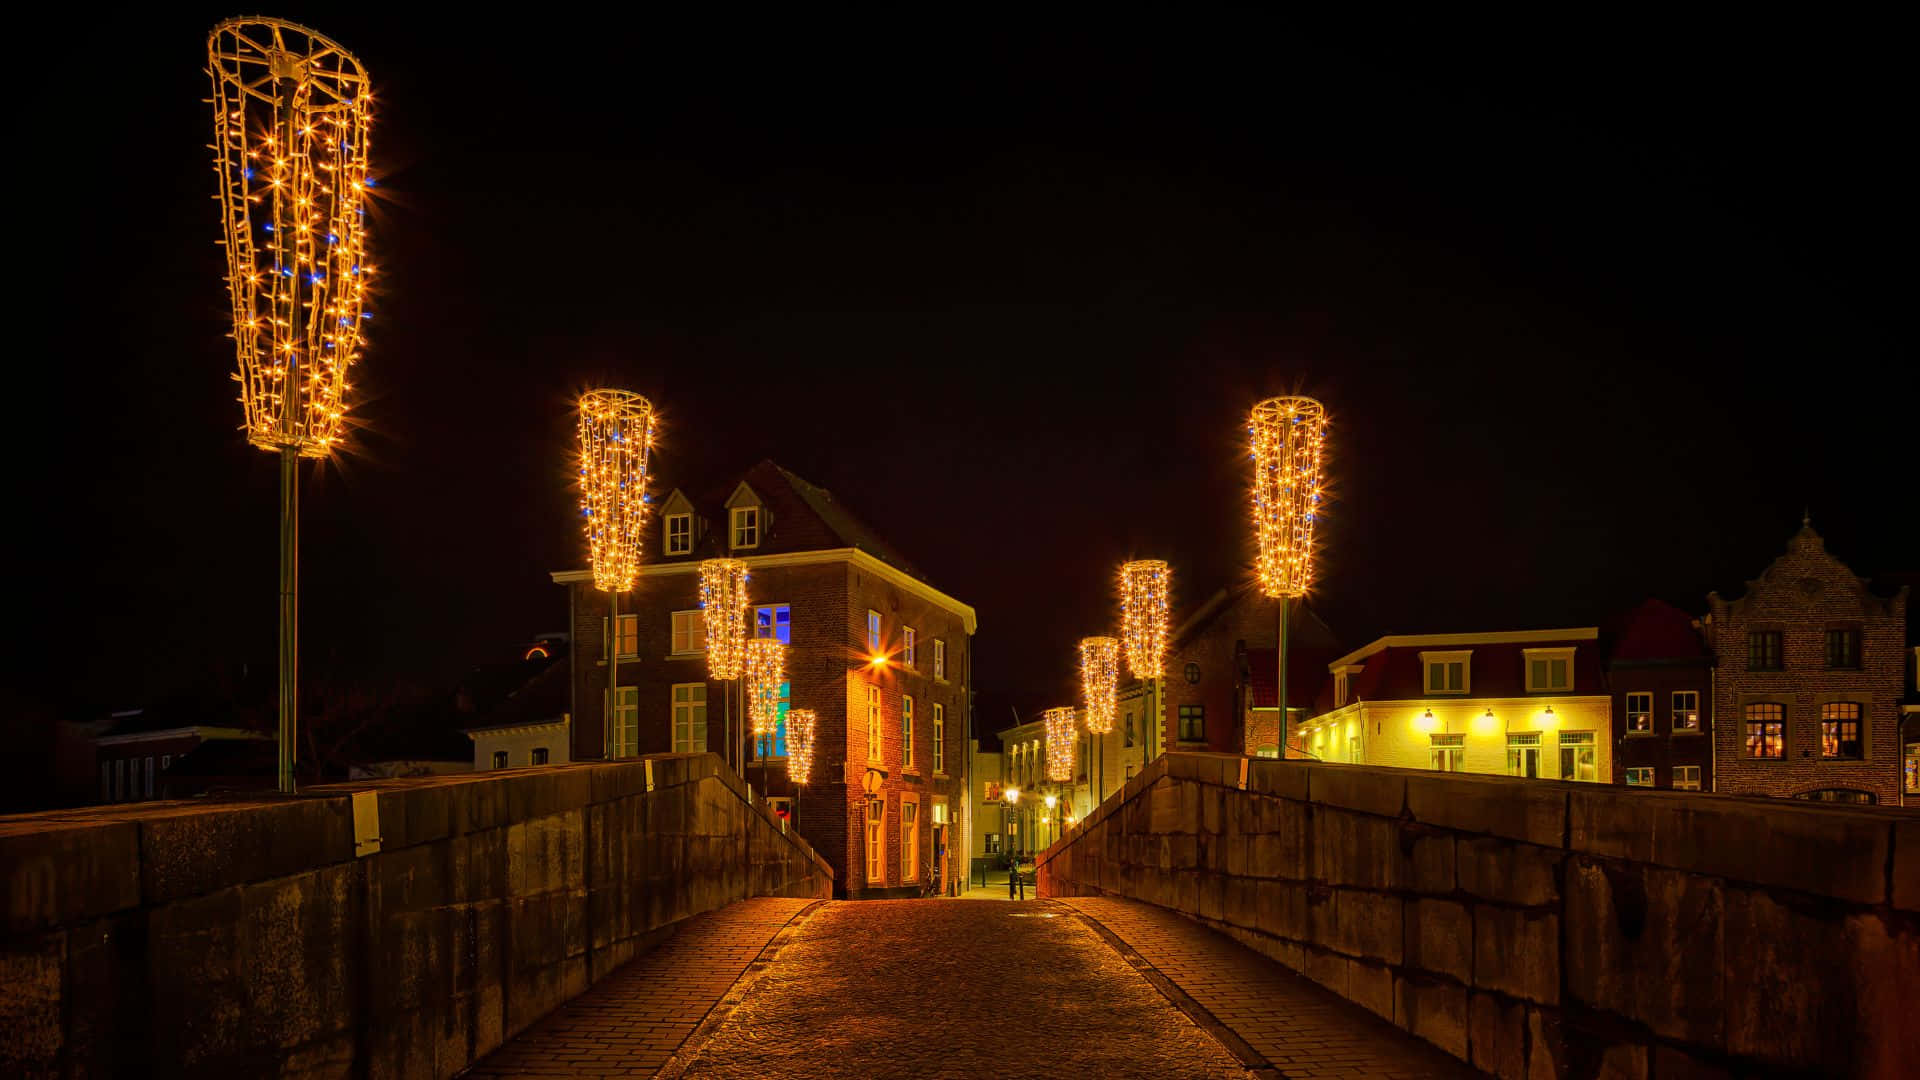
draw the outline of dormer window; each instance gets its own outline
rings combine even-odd
[[[692,515],[689,513],[667,514],[665,527],[666,545],[665,554],[669,556],[691,554],[693,546],[693,528]]]
[[[756,506],[743,506],[733,508],[731,512],[731,548],[736,549],[756,548],[760,541],[760,508]]]
[[[1575,649],[1571,647],[1557,648],[1523,649],[1526,660],[1526,690],[1531,693],[1552,692],[1565,692],[1571,690]]]
[[[1432,652],[1423,651],[1419,654],[1423,665],[1425,676],[1423,684],[1428,694],[1465,694],[1469,692],[1471,673],[1470,664],[1471,650],[1464,651]]]

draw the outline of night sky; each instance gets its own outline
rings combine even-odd
[[[582,17],[408,25],[366,7],[286,11],[359,53],[383,98],[373,141],[381,192],[371,238],[384,266],[349,454],[310,475],[304,491],[304,673],[308,679],[447,679],[565,621],[565,594],[546,575],[584,558],[571,480],[572,396],[591,384],[639,389],[663,410],[658,486],[737,473],[765,456],[828,488],[979,615],[980,727],[1065,698],[1075,639],[1114,626],[1113,571],[1128,556],[1170,559],[1182,608],[1248,571],[1244,413],[1260,396],[1308,391],[1331,408],[1333,487],[1318,605],[1342,637],[1591,624],[1653,595],[1700,612],[1708,589],[1735,590],[1781,550],[1806,506],[1832,549],[1863,575],[1917,569],[1911,72],[1894,34],[1867,27],[1407,25],[1321,33],[1288,21],[1046,25],[957,8],[935,23],[670,23]],[[142,704],[233,663],[272,664],[277,462],[241,440],[210,164],[203,39],[223,12],[147,14],[91,76],[38,84],[33,120],[66,203],[13,210],[45,243],[58,296],[31,316],[60,340],[12,357],[51,376],[60,397],[12,400],[15,478],[39,512],[14,522],[29,617],[14,621],[52,663],[25,691],[55,709]]]

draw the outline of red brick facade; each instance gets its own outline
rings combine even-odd
[[[1901,769],[1898,714],[1902,694],[1907,590],[1881,598],[1830,553],[1809,525],[1791,539],[1787,552],[1748,586],[1745,596],[1729,601],[1710,593],[1705,629],[1715,659],[1714,738],[1716,789],[1724,793],[1793,796],[1824,792],[1865,793],[1881,804],[1899,805]],[[1823,757],[1822,710],[1826,705],[1860,705],[1861,756],[1855,761]],[[1778,758],[1758,758],[1748,753],[1748,706],[1778,706],[1783,720],[1784,751]],[[1828,631],[1857,632],[1857,659],[1852,667],[1829,665]],[[1779,662],[1774,670],[1748,661],[1752,634],[1778,634]]]
[[[1692,618],[1683,611],[1659,601],[1649,601],[1627,615],[1607,643],[1607,688],[1612,697],[1614,751],[1612,783],[1629,783],[1629,769],[1652,770],[1638,775],[1651,781],[1640,786],[1673,789],[1679,769],[1697,770],[1698,791],[1713,791],[1713,717],[1709,655]],[[1647,708],[1644,720],[1637,718],[1641,705]],[[1690,718],[1685,705],[1695,705]]]

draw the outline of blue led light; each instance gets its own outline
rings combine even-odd
[[[262,223],[263,230],[270,232],[274,231],[274,227],[272,223]]]
[[[250,168],[243,169],[243,177],[247,179],[252,179],[254,176],[254,170]]]

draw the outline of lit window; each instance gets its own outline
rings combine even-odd
[[[1537,778],[1539,774],[1540,735],[1536,733],[1522,733],[1508,732],[1508,759],[1509,775]]]
[[[618,659],[628,659],[638,656],[638,615],[618,615]]]
[[[933,769],[936,775],[944,775],[944,742],[945,734],[944,705],[936,702],[933,706]]]
[[[1862,757],[1861,728],[1862,706],[1856,702],[1833,702],[1822,705],[1821,723],[1822,727],[1822,757],[1829,759],[1858,759]]]
[[[771,638],[786,644],[791,644],[791,613],[790,606],[786,604],[756,606],[755,613],[754,633],[757,638]]]
[[[674,611],[671,616],[671,651],[678,655],[690,655],[704,653],[706,646],[706,635],[704,613],[700,610]]]
[[[735,549],[756,548],[760,540],[760,520],[759,507],[755,506],[735,507],[731,512],[731,547]]]
[[[1527,663],[1526,688],[1528,692],[1545,692],[1566,691],[1570,689],[1575,650],[1571,648],[1555,648],[1551,649],[1523,649]]]
[[[919,832],[918,827],[918,800],[911,796],[902,796],[900,817],[901,881],[914,881],[918,879]]]
[[[870,684],[867,688],[867,760],[874,765],[882,765],[881,690],[879,686]]]
[[[901,732],[902,749],[901,760],[903,770],[912,770],[914,766],[913,729],[913,699],[911,695],[902,695]]]
[[[1782,654],[1782,634],[1778,631],[1758,631],[1748,633],[1749,654],[1748,661],[1748,669],[1752,671],[1777,671],[1783,669]]]
[[[989,833],[985,835],[985,848],[984,853],[989,855],[1001,853],[1001,836],[997,833]]]
[[[884,834],[885,802],[881,799],[870,799],[867,803],[865,830],[866,842],[866,884],[870,887],[885,886],[884,858],[886,843]]]
[[[902,662],[907,668],[917,668],[917,644],[915,627],[903,627],[903,649]]]
[[[880,612],[870,609],[867,614],[867,639],[869,654],[875,656],[880,655],[882,644],[882,625]]]
[[[1749,703],[1745,709],[1746,737],[1746,755],[1753,758],[1772,759],[1784,759],[1784,710],[1782,705],[1777,703]]]
[[[949,803],[946,796],[935,796],[932,807],[932,823],[936,825],[943,825],[950,824],[949,809]]]
[[[1647,733],[1652,731],[1652,694],[1647,692],[1633,692],[1626,695],[1626,731],[1631,732]]]
[[[620,687],[618,691],[618,704],[614,711],[613,742],[614,757],[619,758],[631,758],[638,755],[638,727],[639,691],[637,687]]]
[[[784,681],[779,685],[775,711],[775,726],[771,733],[756,737],[754,756],[763,760],[775,758],[784,759],[787,755],[786,733],[787,717],[790,709],[791,681]]]
[[[1696,765],[1689,766],[1675,766],[1673,770],[1673,789],[1678,790],[1689,790],[1696,791],[1701,790],[1701,767]]]
[[[1698,732],[1700,728],[1699,696],[1697,691],[1686,690],[1672,692],[1672,729],[1676,732]]]
[[[1455,651],[1451,652],[1423,652],[1419,654],[1425,670],[1425,684],[1429,693],[1444,694],[1463,694],[1469,692],[1471,676],[1470,661],[1471,651]]]
[[[545,747],[533,747],[530,752],[530,760],[531,764],[537,766],[549,764],[549,750]]]
[[[1628,786],[1652,787],[1654,783],[1654,769],[1650,767],[1630,767],[1625,770],[1626,782]]]
[[[1848,628],[1834,628],[1827,631],[1826,640],[1827,666],[1831,668],[1853,669],[1860,667],[1860,633],[1858,629]]]
[[[933,642],[933,674],[936,679],[942,680],[946,679],[946,644],[944,640],[936,638]]]
[[[692,514],[674,514],[666,517],[666,555],[689,554],[692,550]]]
[[[1130,748],[1135,745],[1136,737],[1136,728],[1134,714],[1129,711],[1124,714],[1124,746]]]
[[[1184,742],[1196,742],[1205,740],[1204,706],[1199,704],[1183,704],[1178,707],[1179,729],[1179,739]]]
[[[707,750],[706,713],[706,683],[676,684],[672,686],[673,753],[702,753]]]
[[[1597,780],[1597,751],[1594,731],[1561,731],[1558,737],[1560,756],[1560,779],[1591,782]]]
[[[506,750],[492,752],[492,769],[503,769],[508,767],[509,756]]]
[[[1431,748],[1430,753],[1432,768],[1438,771],[1453,772],[1462,771],[1464,751],[1464,734],[1431,734],[1430,739]]]

